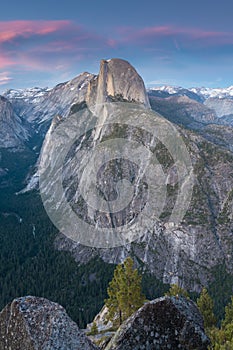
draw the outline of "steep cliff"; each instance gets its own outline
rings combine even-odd
[[[11,103],[4,97],[0,95],[0,148],[23,148],[25,142],[28,138],[29,135],[27,127],[23,122],[21,118],[16,114]]]
[[[227,97],[223,98],[215,97],[209,97],[204,103],[207,107],[213,109],[221,122],[224,124],[233,126],[233,100],[231,95],[231,98]]]
[[[231,153],[220,149],[194,132],[174,126],[148,108],[147,97],[139,76],[128,82],[132,94],[127,96],[124,88],[121,101],[106,102],[113,91],[111,80],[108,76],[109,66],[114,68],[118,77],[128,73],[128,63],[117,60],[102,62],[99,77],[90,81],[87,97],[87,104],[77,104],[73,106],[68,117],[50,128],[43,145],[40,168],[41,176],[41,191],[45,206],[50,216],[62,233],[57,238],[55,243],[57,248],[71,251],[77,261],[81,263],[89,261],[92,257],[98,255],[107,263],[120,263],[129,255],[134,256],[136,264],[141,263],[165,283],[179,283],[186,288],[199,291],[202,285],[208,284],[212,277],[212,268],[221,264],[226,264],[228,271],[232,271],[232,252],[228,243],[231,236],[232,225],[230,207],[233,184],[232,176],[224,176],[233,172],[233,157]],[[181,212],[186,214],[179,221],[175,219]],[[128,102],[136,100],[136,96],[142,96],[136,103]],[[190,192],[190,180],[194,190]],[[181,98],[186,103],[189,98]],[[115,95],[119,96],[117,87]],[[192,102],[199,107],[198,102]],[[186,203],[189,197],[190,203]]]
[[[89,82],[95,75],[85,72],[73,79],[64,83],[59,84],[53,88],[47,89],[34,88],[23,90],[8,90],[4,93],[4,97],[10,101],[16,112],[24,120],[26,120],[33,125],[37,129],[42,123],[51,122],[52,118],[57,115],[61,115],[65,117],[69,111],[72,104],[82,102],[85,98]]]
[[[100,64],[100,70],[98,76],[92,79],[89,84],[87,94],[86,100],[89,106],[95,106],[101,103],[112,101],[123,101],[134,102],[142,104],[149,109],[150,106],[149,101],[142,78],[141,78],[133,67],[127,61],[119,59],[113,59],[109,60],[102,60]]]
[[[205,140],[207,139],[231,149],[232,136],[230,130],[215,124],[215,113],[204,105],[197,101],[199,93],[185,91],[185,96],[175,96],[153,101],[153,107],[161,112],[166,110],[177,120],[182,118],[200,128],[196,132],[168,123],[166,119],[151,111],[146,91],[142,79],[128,62],[118,59],[101,61],[99,76],[83,73],[73,80],[41,93],[37,91],[33,92],[33,98],[26,101],[22,94],[8,92],[8,96],[23,117],[33,124],[50,126],[45,138],[40,158],[40,170],[43,175],[41,185],[44,203],[52,208],[51,216],[55,215],[60,232],[55,242],[57,248],[71,251],[77,262],[83,263],[98,255],[107,263],[120,263],[130,254],[135,257],[135,264],[141,264],[166,283],[178,282],[187,288],[199,291],[202,285],[207,285],[212,278],[212,268],[224,263],[231,274],[233,253],[231,248],[232,214],[233,161],[232,154]],[[192,200],[186,208],[187,212],[178,223],[173,217],[182,209],[182,202],[186,203],[185,190],[191,178],[193,182]],[[56,198],[57,180],[59,173],[61,177],[59,184],[62,196]],[[38,172],[30,183],[29,189],[38,185]],[[173,103],[181,107],[174,117]],[[181,157],[188,155],[190,159],[188,166]],[[59,210],[64,203],[68,203],[62,215]],[[172,142],[168,142],[170,131],[174,132]],[[50,125],[53,113],[59,114]],[[69,228],[63,236],[63,227]],[[183,140],[179,145],[173,140]],[[181,145],[185,145],[186,153],[182,149]],[[70,212],[75,220],[70,220]],[[194,95],[195,100],[189,100]]]

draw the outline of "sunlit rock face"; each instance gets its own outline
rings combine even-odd
[[[149,109],[150,106],[148,96],[142,79],[136,71],[127,61],[119,59],[112,59],[110,60],[102,60],[100,66],[100,71],[98,76],[90,81],[88,88],[87,98],[87,102],[90,106],[97,105],[101,103],[112,101],[123,101],[134,102],[142,104]]]
[[[148,158],[141,153],[137,158],[141,160],[139,165],[124,159],[120,160],[116,157],[110,161],[104,161],[105,149],[104,142],[108,141],[113,144],[113,139],[122,138],[136,142],[153,151],[163,171],[166,190],[166,203],[159,202],[163,207],[162,215],[154,219],[153,224],[143,228],[133,241],[107,249],[104,245],[99,249],[95,248],[94,238],[100,243],[99,237],[93,237],[93,241],[88,242],[88,247],[61,234],[57,237],[55,244],[58,249],[71,251],[77,262],[85,263],[98,254],[107,263],[120,263],[129,255],[135,256],[135,264],[141,264],[165,283],[178,283],[187,289],[200,291],[202,285],[207,285],[211,279],[213,267],[225,263],[228,271],[232,271],[232,251],[229,242],[232,225],[232,195],[233,181],[231,176],[225,176],[233,172],[231,153],[217,147],[195,132],[176,126],[186,146],[192,162],[194,177],[194,184],[191,202],[182,221],[177,225],[168,221],[175,204],[180,188],[185,187],[187,176],[179,179],[177,175],[177,165],[168,149],[157,139],[152,137],[153,129],[146,131],[141,127],[142,123],[147,124],[146,114],[150,109],[143,82],[129,63],[118,59],[107,61],[101,61],[100,74],[89,81],[85,101],[74,104],[66,118],[55,118],[46,136],[42,151],[44,155],[42,167],[49,163],[53,172],[60,160],[63,146],[69,144],[71,135],[76,135],[84,126],[88,133],[82,133],[69,150],[62,166],[64,195],[80,219],[96,228],[113,229],[129,225],[138,219],[140,213],[148,201],[148,190],[145,171]],[[88,178],[95,178],[99,195],[113,202],[118,198],[119,189],[118,180],[127,179],[135,188],[129,205],[112,215],[94,208],[100,203],[97,198],[93,206],[88,206],[82,197],[78,186],[80,180],[88,193],[89,183],[83,173],[87,165],[91,174]],[[142,119],[137,126],[127,125],[121,119],[121,125],[114,124],[120,102],[124,105],[122,116],[128,121],[135,108],[141,113]],[[90,158],[91,150],[98,146],[102,147],[102,163],[96,174]],[[49,192],[53,185],[54,177],[50,171],[44,189]],[[153,118],[166,129],[166,120],[155,113]],[[124,147],[125,158],[131,158],[135,150]],[[105,103],[107,107],[100,114],[98,108]],[[59,208],[60,204],[57,200],[53,208]],[[113,155],[118,147],[112,147]],[[79,234],[79,226],[74,231]],[[133,77],[130,81],[127,74]]]

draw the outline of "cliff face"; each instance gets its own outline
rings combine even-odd
[[[3,350],[58,350],[93,350],[97,349],[85,335],[80,331],[78,327],[68,316],[62,306],[61,306],[46,299],[28,296],[16,299],[10,304],[9,304],[0,312],[0,349]]]
[[[66,117],[72,104],[82,102],[85,98],[89,81],[94,77],[94,75],[86,72],[84,72],[70,81],[59,84],[51,89],[45,89],[35,88],[23,90],[9,90],[5,92],[4,96],[12,105],[17,114],[21,116],[22,119],[27,121],[36,129],[40,128],[42,123],[51,122],[54,116],[59,115]]]
[[[153,112],[153,124],[150,123],[151,118],[143,83],[126,61],[113,60],[102,62],[99,76],[90,81],[85,105],[79,103],[73,106],[68,117],[56,126],[52,125],[46,137],[43,147],[40,168],[42,182],[41,186],[45,205],[50,212],[51,218],[57,220],[60,231],[66,232],[66,236],[61,234],[56,241],[56,248],[71,251],[77,261],[83,263],[98,255],[109,263],[120,263],[130,254],[136,257],[154,274],[165,283],[179,283],[186,288],[199,291],[202,285],[207,285],[211,278],[211,270],[214,266],[225,263],[228,271],[232,271],[232,252],[228,243],[232,227],[231,210],[233,181],[231,176],[225,176],[233,172],[233,157],[231,153],[220,149],[193,132],[177,127],[175,140],[182,139],[191,161],[188,167],[184,160],[185,155],[180,144],[170,146],[162,141],[174,128],[164,118]],[[179,212],[189,192],[187,185],[194,173],[192,198],[185,215],[179,223],[175,222],[174,215]],[[58,173],[62,173],[61,187],[63,195],[56,197]],[[119,95],[120,90],[125,102],[104,102]],[[133,79],[125,90],[126,80],[127,74],[133,74]],[[151,208],[141,220],[141,211]],[[151,192],[150,181],[156,183]],[[138,103],[128,103],[135,99]],[[184,194],[183,203],[180,193]],[[178,199],[181,206],[177,209]],[[96,106],[104,107],[99,110]]]
[[[28,132],[27,128],[19,117],[15,112],[10,102],[4,97],[0,96],[0,148],[21,148],[24,146],[24,142],[28,139]]]
[[[200,103],[185,96],[172,96],[162,99],[151,99],[155,110],[168,112],[168,120],[174,110],[173,105],[179,106],[174,122],[181,116],[198,127],[206,122],[205,128],[200,127],[197,133],[176,126],[180,139],[183,139],[192,162],[194,177],[193,196],[187,212],[182,221],[177,225],[173,221],[169,224],[169,219],[174,209],[180,190],[186,186],[186,180],[192,175],[189,168],[185,174],[180,164],[179,152],[173,158],[175,147],[169,149],[158,137],[168,134],[169,127],[166,120],[157,114],[153,114],[154,124],[149,123],[151,110],[143,81],[136,71],[127,61],[117,59],[101,62],[99,76],[84,73],[69,82],[60,84],[54,88],[43,91],[35,90],[22,93],[9,91],[6,95],[11,103],[2,98],[2,109],[8,112],[1,114],[0,123],[4,123],[2,138],[4,144],[14,145],[27,137],[23,120],[33,126],[37,132],[44,125],[50,126],[45,138],[42,151],[40,156],[42,173],[48,171],[44,191],[49,195],[45,202],[49,204],[53,200],[53,208],[58,209],[61,205],[61,200],[54,197],[57,175],[61,170],[63,194],[75,216],[81,221],[68,232],[68,238],[60,233],[55,242],[57,248],[71,251],[77,262],[82,263],[97,255],[109,263],[119,263],[131,254],[160,279],[167,283],[178,283],[187,288],[197,290],[211,280],[211,269],[216,265],[225,264],[229,272],[233,271],[233,254],[231,249],[232,211],[233,161],[232,154],[208,142],[205,138],[227,148],[232,150],[232,131],[228,128],[209,123],[215,121],[215,113]],[[133,226],[138,220],[147,203],[152,203],[153,210],[144,217],[143,226]],[[152,202],[148,198],[150,191],[147,180],[155,181],[157,188],[162,189],[151,196]],[[29,183],[28,189],[38,188],[38,171]],[[84,241],[88,231],[90,236],[87,246],[83,245],[83,240],[72,239],[81,233]],[[115,240],[116,231],[121,235],[116,235],[119,239],[115,245],[101,243],[109,238]],[[154,157],[155,171],[149,171],[148,165]],[[105,231],[106,235],[95,235],[93,228]],[[58,219],[70,216],[58,213]],[[59,115],[51,123],[53,113]],[[14,130],[14,138],[7,141]],[[15,109],[20,113],[20,118],[15,115]],[[88,229],[83,230],[83,223],[88,225]],[[68,218],[65,226],[70,227],[70,222]],[[125,241],[125,231],[129,235]],[[47,163],[52,166],[47,170]],[[66,155],[63,159],[64,147]]]
[[[204,103],[207,107],[212,109],[215,110],[216,114],[222,123],[224,124],[233,126],[233,117],[232,119],[233,113],[233,100],[231,96],[231,98],[227,98],[209,97]]]
[[[86,100],[89,106],[93,106],[102,103],[112,101],[123,101],[134,102],[142,104],[149,109],[150,106],[149,101],[142,78],[138,74],[134,68],[126,61],[119,59],[113,59],[109,60],[101,60],[99,75],[90,81],[88,88]]]
[[[171,96],[163,98],[156,96],[155,97],[152,92],[149,96],[152,108],[163,116],[167,118],[172,122],[178,123],[189,126],[195,126],[195,123],[200,123],[205,124],[218,122],[217,116],[214,110],[199,102],[186,96]],[[199,128],[203,125],[199,124]]]

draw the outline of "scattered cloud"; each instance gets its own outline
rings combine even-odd
[[[229,58],[229,52],[231,53],[229,62],[230,66],[233,53],[233,33],[169,25],[145,27],[129,27],[109,28],[109,31],[100,35],[85,27],[75,22],[68,20],[40,21],[0,21],[0,73],[2,69],[0,80],[0,85],[5,84],[13,78],[29,74],[42,74],[47,77],[56,76],[58,80],[74,72],[78,73],[85,64],[91,67],[96,67],[100,58],[124,57],[128,60],[145,62],[145,70],[154,65],[161,69],[170,69],[169,74],[176,70],[182,70],[187,63],[194,64],[210,61],[214,64],[219,60],[219,55],[225,55]],[[5,71],[10,72],[6,76]]]
[[[0,73],[0,85],[4,85],[8,83],[8,82],[12,80],[12,77],[10,77],[9,72],[4,72]]]
[[[171,78],[167,79],[160,79],[147,82],[146,85],[147,87],[160,86],[168,85],[177,86],[177,81]]]
[[[197,28],[179,27],[169,25],[165,26],[157,26],[147,27],[139,29],[131,27],[122,27],[118,28],[119,40],[126,43],[133,44],[144,45],[153,44],[163,39],[172,39],[174,46],[178,49],[180,49],[180,44],[183,45],[188,46],[192,45],[196,46],[201,45],[216,45],[233,44],[233,33],[231,32],[210,31]],[[179,40],[179,46],[178,43],[178,38]]]
[[[12,42],[18,38],[23,38],[27,39],[35,35],[39,36],[43,36],[65,29],[70,25],[70,21],[0,21],[0,44],[8,42]]]
[[[54,66],[63,66],[66,61],[79,60],[81,54],[85,60],[85,55],[111,47],[115,44],[113,41],[108,42],[108,38],[102,37],[83,28],[79,25],[71,21],[65,20],[57,21],[18,21],[0,22],[0,48],[1,52],[0,65],[0,70],[6,67],[10,67],[16,64],[24,69],[40,69],[45,70],[53,68]]]

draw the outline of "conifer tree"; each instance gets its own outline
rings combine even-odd
[[[94,335],[98,334],[98,327],[95,321],[94,321],[91,328],[90,333],[90,335]]]
[[[233,348],[233,297],[231,297],[231,303],[228,304],[225,308],[225,317],[223,321],[222,320],[221,328],[219,329],[215,327],[212,328],[208,330],[208,336],[209,336],[211,340],[212,348],[210,349],[219,350],[232,350]]]
[[[184,289],[180,287],[176,284],[171,284],[169,291],[166,293],[164,294],[167,296],[183,296],[187,298],[188,299],[189,299],[189,295],[187,291]]]
[[[206,330],[211,328],[215,326],[216,324],[216,319],[214,314],[213,309],[214,306],[213,301],[209,295],[207,289],[205,288],[203,288],[200,295],[200,298],[197,299],[197,305],[203,317],[204,321],[204,327]]]
[[[225,308],[225,317],[222,323],[222,327],[225,328],[227,325],[232,323],[233,325],[233,296],[231,297],[231,301]]]
[[[109,284],[108,291],[107,289],[109,298],[105,300],[106,305],[108,308],[108,320],[114,321],[115,316],[120,324],[142,306],[145,300],[144,296],[141,289],[141,277],[139,274],[137,269],[133,269],[133,260],[129,257],[121,264],[116,267],[112,281]]]

